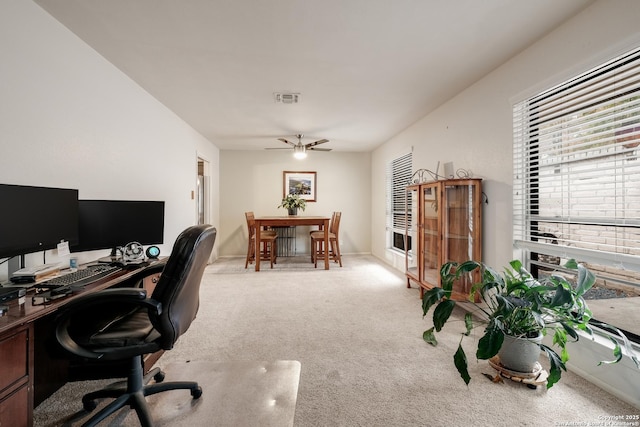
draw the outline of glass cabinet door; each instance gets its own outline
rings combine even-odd
[[[417,256],[418,242],[419,237],[418,232],[419,210],[419,187],[407,187],[405,203],[405,215],[406,213],[405,224],[406,229],[404,245],[406,266],[406,274],[416,281],[420,281],[418,266],[419,257]]]
[[[438,211],[440,203],[438,185],[422,185],[422,192],[422,256],[423,280],[434,286],[438,286],[440,264],[439,259],[439,246],[440,224]]]
[[[444,185],[443,220],[443,263],[451,261],[461,263],[468,260],[480,261],[479,243],[480,235],[480,229],[478,208],[480,195],[477,183],[463,181],[455,184],[448,184]],[[454,290],[464,293],[469,293],[472,282],[478,279],[467,276],[460,279],[454,286]]]

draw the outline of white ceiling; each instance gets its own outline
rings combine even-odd
[[[154,0],[33,0],[146,90],[221,149],[259,149],[284,146],[275,138],[304,134],[304,144],[324,137],[331,141],[322,147],[343,151],[368,151],[383,143],[589,5],[590,0]],[[275,104],[274,92],[295,92],[301,94],[301,103],[294,105]]]

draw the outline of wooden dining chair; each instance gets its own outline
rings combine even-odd
[[[310,245],[311,249],[310,253],[311,257],[311,263],[315,263],[315,248],[313,243],[312,234],[318,232],[322,232],[324,227],[320,226],[318,228],[310,229],[309,232],[309,237],[311,242]],[[336,214],[335,210],[332,214],[329,225],[329,230],[331,230],[334,226],[334,224]]]
[[[339,244],[339,231],[341,216],[341,212],[333,212],[329,227],[329,247],[327,251],[324,247],[324,231],[315,231],[311,232],[311,247],[312,261],[317,268],[318,259],[324,260],[324,256],[329,256],[329,259],[339,263],[340,267],[342,267],[342,262]]]
[[[273,268],[273,264],[277,262],[277,233],[273,230],[260,230],[258,234],[261,250],[259,255],[261,260],[269,260],[271,268]],[[247,268],[249,264],[255,261],[255,241],[257,232],[255,222],[255,216],[253,212],[245,212],[248,231],[248,244],[245,264],[245,268]]]

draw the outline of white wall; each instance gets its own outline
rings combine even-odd
[[[514,255],[512,244],[512,104],[575,75],[640,44],[640,28],[637,19],[640,14],[640,2],[634,0],[602,1],[597,2],[500,67],[376,150],[372,155],[372,253],[398,267],[403,267],[402,262],[385,249],[384,220],[384,167],[390,157],[414,146],[414,167],[435,170],[438,159],[441,163],[452,161],[455,168],[470,169],[476,177],[484,178],[484,189],[489,203],[484,207],[483,230],[483,261],[497,267],[504,266]],[[577,367],[593,379],[601,378],[606,384],[606,378],[621,365],[595,369],[594,365]],[[636,405],[640,405],[640,396],[637,389],[629,388],[627,384],[615,384],[622,396]],[[591,361],[600,359],[595,356],[585,358]],[[640,374],[634,384],[640,383]]]
[[[493,265],[502,265],[513,257],[511,224],[512,208],[512,105],[514,101],[558,83],[580,71],[584,71],[604,60],[638,45],[640,34],[635,18],[640,10],[640,2],[632,0],[606,1],[598,2],[442,106],[380,147],[372,153],[372,181],[373,207],[372,230],[373,254],[385,260],[384,219],[384,168],[390,157],[414,146],[414,168],[436,169],[438,160],[442,163],[452,161],[455,168],[470,169],[476,177],[484,178],[483,186],[489,202],[484,208],[484,260]]]
[[[278,208],[283,196],[283,171],[315,171],[317,175],[317,201],[308,203],[303,215],[330,215],[334,211],[341,211],[340,236],[342,253],[370,253],[370,205],[370,153],[320,152],[311,152],[305,160],[295,160],[290,150],[243,151],[223,150],[220,155],[221,159],[220,176],[223,183],[220,200],[221,226],[218,238],[221,256],[246,256],[248,234],[244,213],[251,210],[257,215],[287,215],[286,209]],[[297,227],[297,249],[299,253],[309,253],[308,227]]]
[[[33,2],[20,0],[3,0],[0,4],[0,142],[2,149],[0,160],[0,183],[58,187],[79,189],[79,198],[164,200],[166,204],[165,221],[165,242],[160,249],[167,254],[180,231],[196,222],[195,203],[191,198],[191,190],[195,191],[198,155],[210,161],[215,172],[212,176],[212,221],[217,227],[219,220],[219,196],[217,170],[219,163],[219,150],[103,58]],[[104,252],[81,254],[81,262],[101,256]],[[42,263],[42,254],[27,257],[27,264]],[[56,260],[57,251],[47,251],[47,262]],[[6,263],[0,271],[0,279],[6,276]]]

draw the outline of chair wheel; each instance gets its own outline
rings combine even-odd
[[[201,397],[202,393],[202,389],[199,385],[198,387],[191,389],[191,396],[195,399],[197,399]]]
[[[83,401],[83,407],[85,411],[90,412],[94,410],[97,406],[97,405],[94,400],[89,400],[87,401]]]
[[[158,383],[162,382],[165,378],[165,374],[163,371],[159,371],[158,373],[153,376],[154,380]]]

